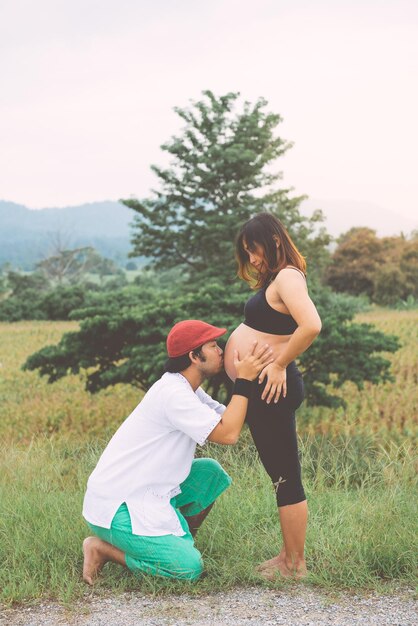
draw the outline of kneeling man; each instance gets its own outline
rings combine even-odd
[[[196,444],[203,445],[207,440],[222,444],[236,444],[245,419],[251,383],[266,364],[272,361],[271,352],[267,344],[258,350],[255,342],[251,351],[241,360],[236,352],[234,362],[238,376],[230,403],[226,407],[213,399],[199,387],[205,379],[219,373],[223,366],[223,351],[215,341],[227,331],[198,320],[185,320],[174,325],[167,338],[168,359],[165,373],[149,390],[138,405],[113,436],[89,479],[83,505],[83,515],[94,536],[85,538],[83,578],[89,584],[93,584],[94,578],[108,560],[127,567],[133,572],[140,572],[180,579],[197,579],[203,571],[201,554],[195,547],[193,537],[218,496],[229,486],[231,479],[216,460],[208,458],[194,459]]]

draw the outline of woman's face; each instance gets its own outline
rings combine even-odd
[[[259,244],[255,243],[248,247],[247,242],[243,239],[243,245],[244,249],[248,256],[249,262],[257,271],[261,273],[266,266],[265,254],[263,247]]]

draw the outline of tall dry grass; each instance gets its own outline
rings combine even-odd
[[[88,439],[107,438],[139,401],[143,394],[139,390],[127,385],[119,385],[92,396],[84,390],[85,381],[83,376],[70,375],[51,386],[35,372],[25,372],[20,369],[29,355],[46,345],[58,343],[63,333],[77,329],[77,324],[69,322],[20,322],[10,324],[0,323],[0,437],[1,441],[27,443],[34,437],[41,435],[46,436],[68,435],[77,439]]]
[[[3,441],[24,443],[39,435],[53,436],[65,434],[81,440],[106,439],[137,404],[142,396],[142,392],[128,385],[120,385],[104,390],[92,396],[85,392],[83,375],[77,376],[71,375],[50,386],[34,372],[23,372],[20,368],[27,356],[45,345],[58,342],[63,333],[77,328],[76,323],[60,322],[21,322],[12,324],[0,323],[0,436]],[[387,354],[392,363],[392,371],[396,382],[375,385],[366,382],[363,390],[358,390],[352,383],[346,383],[339,392],[348,404],[346,408],[332,409],[320,407],[303,407],[299,412],[299,433],[304,434],[324,434],[331,437],[343,434],[347,436],[370,435],[385,438],[388,434],[399,443],[404,439],[416,434],[418,411],[418,311],[401,311],[376,310],[358,316],[359,321],[372,323],[385,332],[398,334],[403,345],[396,354]]]
[[[417,435],[418,411],[418,310],[400,311],[376,309],[358,316],[355,321],[373,324],[380,330],[389,334],[395,334],[400,338],[402,346],[395,354],[385,355],[392,362],[391,371],[395,381],[374,385],[365,381],[363,390],[358,390],[354,384],[347,382],[338,392],[347,403],[346,408],[331,409],[320,407],[302,407],[299,413],[299,430],[308,434],[322,434],[333,437],[342,434],[354,437],[361,435],[371,436],[383,440],[391,439],[400,443],[405,439],[411,439]]]

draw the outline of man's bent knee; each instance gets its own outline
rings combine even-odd
[[[194,470],[197,471],[206,473],[210,476],[210,480],[214,481],[218,481],[219,483],[224,485],[224,490],[231,483],[231,479],[220,463],[214,459],[210,458],[202,458],[193,460],[192,470],[194,465]]]
[[[189,553],[184,561],[181,566],[173,568],[172,572],[172,576],[179,579],[196,580],[200,577],[203,571],[203,561],[199,551],[194,549],[193,553]]]
[[[199,469],[204,469],[211,472],[215,473],[225,473],[225,471],[221,465],[217,460],[206,457],[194,459],[191,466],[199,467]]]

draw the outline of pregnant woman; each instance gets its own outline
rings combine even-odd
[[[257,293],[247,301],[245,308],[245,319],[231,335],[225,348],[224,363],[226,372],[233,381],[236,377],[233,355],[235,349],[240,354],[246,354],[255,338],[260,346],[267,342],[272,349],[274,361],[261,371],[258,381],[254,382],[246,419],[261,460],[274,485],[283,540],[283,546],[279,554],[259,566],[258,570],[265,578],[272,579],[277,575],[303,577],[306,573],[304,550],[308,512],[306,498],[302,484],[294,413],[303,400],[303,380],[294,360],[309,347],[321,330],[321,322],[316,309],[308,294],[305,275],[307,265],[281,222],[272,214],[260,213],[245,223],[239,232],[236,250],[240,277],[257,289]]]

